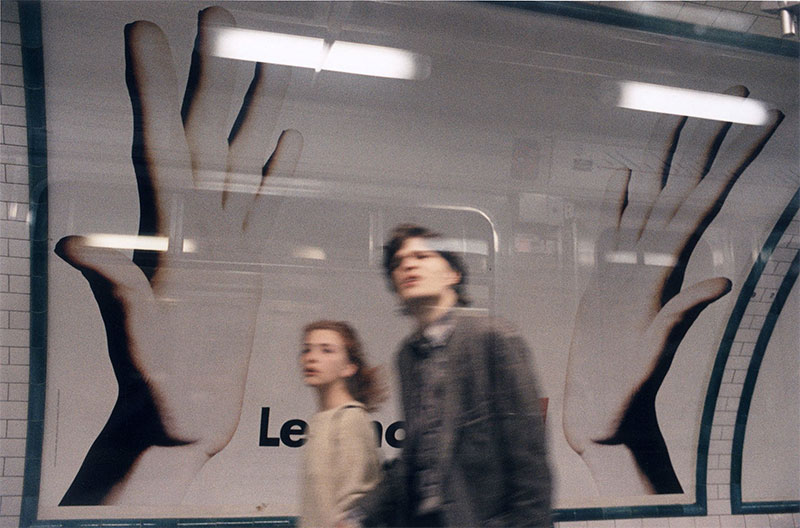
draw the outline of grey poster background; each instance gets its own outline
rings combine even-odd
[[[532,349],[543,393],[549,400],[547,423],[556,477],[556,507],[692,502],[694,496],[695,456],[706,385],[725,322],[754,257],[797,186],[797,67],[790,59],[477,5],[370,4],[350,10],[348,36],[427,53],[433,60],[432,76],[424,81],[397,81],[295,69],[273,136],[286,127],[300,130],[306,140],[295,179],[276,181],[268,190],[277,205],[264,252],[252,260],[268,264],[240,425],[230,444],[204,467],[180,505],[62,508],[57,506],[113,405],[116,389],[106,351],[105,333],[91,292],[80,274],[53,255],[50,264],[48,371],[40,517],[288,515],[296,513],[300,449],[258,447],[260,408],[269,406],[271,435],[288,419],[309,417],[315,408],[312,396],[301,384],[295,363],[299,327],[323,315],[350,320],[360,329],[371,357],[391,370],[393,349],[408,329],[384,283],[379,267],[381,241],[393,223],[410,220],[427,223],[469,243],[474,280],[470,290],[480,307],[507,318],[520,327]],[[587,258],[601,232],[601,196],[614,167],[638,161],[656,118],[650,114],[613,108],[604,98],[607,83],[627,79],[720,92],[735,84],[746,84],[754,97],[781,108],[788,117],[756,162],[746,171],[695,252],[687,270],[686,285],[715,275],[732,278],[733,291],[705,311],[684,340],[657,399],[659,419],[684,496],[608,497],[599,495],[583,462],[566,443],[560,422],[565,372],[574,315],[592,268]],[[137,18],[155,21],[169,37],[181,84],[186,77],[200,3],[45,2],[43,9],[48,128],[51,243],[72,234],[137,232],[138,202],[130,160],[131,112],[125,83],[123,28]],[[761,374],[779,382],[762,384],[751,413],[786,432],[746,445],[746,460],[760,457],[772,463],[746,463],[746,488],[754,497],[771,498],[782,492],[797,498],[797,481],[769,477],[777,470],[797,474],[797,403],[774,394],[798,394],[797,370],[771,367]],[[327,4],[225,3],[242,27],[316,33],[329,24]],[[781,323],[767,357],[797,360],[796,320]],[[386,425],[400,418],[393,400],[376,417]],[[796,411],[772,414],[770,402],[781,402]],[[324,249],[325,260],[309,249]]]

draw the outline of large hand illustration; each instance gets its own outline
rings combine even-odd
[[[60,239],[55,252],[85,275],[101,311],[106,330],[109,354],[119,386],[118,399],[104,428],[95,441],[61,504],[70,505],[177,503],[198,470],[230,441],[238,424],[262,287],[261,272],[253,258],[267,237],[261,220],[271,215],[260,191],[267,176],[293,174],[302,146],[302,137],[294,130],[283,131],[267,163],[272,127],[290,76],[288,70],[258,66],[237,116],[231,116],[236,63],[210,55],[214,28],[235,25],[231,15],[220,7],[202,10],[183,104],[179,98],[177,77],[166,38],[157,26],[146,21],[128,25],[125,32],[127,81],[134,114],[133,158],[140,202],[139,241],[169,241],[163,252],[137,248],[132,259],[82,236]]]
[[[608,186],[607,203],[613,204],[616,226],[601,236],[596,252],[598,264],[580,301],[571,343],[566,381],[563,426],[569,445],[582,457],[602,494],[633,495],[682,492],[658,423],[655,406],[655,398],[684,335],[704,309],[729,291],[732,283],[725,277],[712,278],[684,287],[683,281],[687,263],[704,231],[718,213],[734,183],[762,149],[784,116],[775,110],[764,127],[745,126],[735,138],[726,137],[732,125],[714,121],[701,121],[693,134],[682,134],[687,118],[662,117],[647,152],[645,165],[653,170],[621,170]],[[728,93],[747,96],[747,89],[735,86]]]

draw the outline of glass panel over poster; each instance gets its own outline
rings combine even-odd
[[[798,58],[598,24],[537,12],[476,3],[223,2],[219,8],[191,2],[60,2],[41,3],[48,138],[48,332],[43,443],[37,520],[68,523],[77,519],[202,519],[288,522],[299,513],[301,457],[315,395],[304,385],[298,361],[302,326],[321,317],[348,320],[358,329],[372,362],[385,369],[391,397],[373,416],[384,460],[398,457],[404,441],[404,421],[395,369],[395,350],[413,329],[385,277],[383,245],[395,225],[411,222],[442,232],[444,243],[467,263],[470,311],[509,321],[529,346],[544,413],[557,519],[698,514],[705,510],[707,480],[731,454],[734,425],[714,411],[736,413],[739,398],[714,385],[746,375],[749,359],[740,359],[741,375],[724,372],[732,331],[738,340],[729,355],[745,358],[748,341],[766,314],[738,313],[751,273],[768,252],[782,259],[797,248],[792,209],[798,187]],[[746,498],[793,504],[800,494],[792,477],[800,468],[796,444],[761,437],[745,444]],[[759,375],[797,395],[799,377],[775,366],[796,355],[797,314],[785,312],[761,349],[769,358]],[[700,97],[702,110],[643,108],[625,95],[639,87],[656,88],[655,101]],[[778,416],[769,409],[775,393],[762,391],[750,413],[761,431],[781,416],[798,416],[796,399]],[[369,53],[347,62],[347,50],[374,53],[378,47],[400,58],[405,69],[392,70],[386,55],[371,66]],[[781,464],[752,464],[767,452],[781,459]],[[777,263],[767,271],[791,275],[793,267]],[[718,104],[735,104],[716,115],[705,113]],[[745,102],[753,112],[730,122]],[[781,430],[797,432],[799,425],[783,420]],[[225,45],[231,35],[247,45]]]

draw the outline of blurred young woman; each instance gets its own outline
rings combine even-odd
[[[375,431],[368,414],[383,399],[384,395],[377,378],[377,369],[368,367],[357,332],[347,322],[323,320],[308,324],[303,330],[300,364],[304,383],[317,391],[318,411],[310,421],[303,466],[301,525],[305,527],[333,527],[341,521],[354,502],[377,484],[382,475]]]

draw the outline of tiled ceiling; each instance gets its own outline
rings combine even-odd
[[[780,17],[775,11],[778,7],[778,2],[774,1],[655,1],[593,1],[589,3],[643,15],[690,23],[698,25],[755,35],[777,38],[782,37]]]

